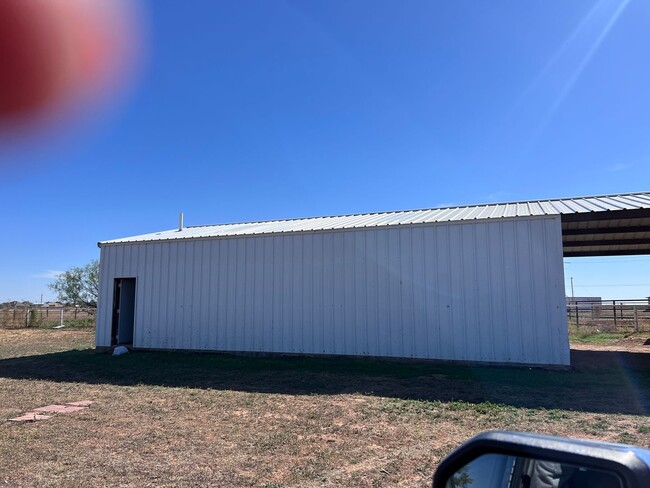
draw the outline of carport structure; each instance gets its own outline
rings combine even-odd
[[[99,348],[128,343],[136,348],[395,357],[498,363],[566,366],[570,361],[565,298],[563,257],[650,254],[650,192],[634,193],[281,220],[192,226],[101,242],[100,289],[96,344]]]
[[[547,202],[561,214],[562,226],[563,253],[565,257],[612,256],[650,254],[650,192],[603,196],[598,196],[576,199],[566,199]]]

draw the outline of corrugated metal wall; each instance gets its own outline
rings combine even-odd
[[[560,217],[529,218],[325,232],[137,244],[104,245],[101,251],[101,296],[98,317],[97,346],[109,346],[113,281],[117,277],[137,277],[134,347],[386,356],[542,364],[569,364]]]

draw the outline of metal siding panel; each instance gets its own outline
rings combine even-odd
[[[235,239],[235,263],[234,274],[236,278],[235,283],[234,315],[232,321],[228,326],[235,329],[233,334],[234,338],[232,349],[236,351],[244,350],[246,310],[245,306],[247,269],[246,267],[247,249],[247,239]]]
[[[258,319],[260,321],[261,333],[261,350],[273,351],[273,316],[274,318],[273,303],[274,296],[273,287],[273,264],[274,238],[266,239],[260,238],[259,241],[261,248],[260,256],[262,271],[262,279],[260,280],[261,310]]]
[[[235,341],[235,330],[236,280],[236,249],[237,245],[234,239],[220,242],[219,251],[219,261],[220,265],[219,276],[219,302],[218,306],[219,314],[219,319],[218,341],[223,350],[233,350]]]
[[[411,227],[407,227],[400,230],[400,296],[401,320],[402,326],[401,331],[403,344],[403,348],[401,354],[406,357],[413,357],[415,344],[414,323],[413,290],[413,259]]]
[[[313,345],[313,318],[315,303],[314,304],[313,275],[313,234],[306,234],[302,240],[302,265],[301,274],[303,295],[299,306],[302,313],[301,315],[300,326],[302,337],[300,352],[314,352]]]
[[[311,331],[311,350],[315,353],[321,353],[324,349],[324,312],[324,244],[322,234],[314,237],[312,244],[312,280],[313,284],[312,297],[312,307],[311,322],[312,326]]]
[[[111,255],[115,247],[111,246],[107,246],[100,249],[100,293],[98,301],[98,308],[96,322],[96,334],[95,343],[97,347],[106,347],[110,346],[110,334],[111,324],[109,319],[112,307],[112,300],[110,286],[111,277],[109,269],[109,265],[111,262]]]
[[[377,248],[377,231],[368,231],[363,233],[363,237],[365,241],[365,248],[367,257],[366,270],[366,284],[365,288],[366,298],[366,352],[370,355],[379,355],[378,332],[379,323],[378,318],[378,308],[379,304],[378,295],[378,272],[379,268]]]
[[[208,322],[210,326],[208,337],[208,349],[217,350],[222,349],[219,339],[219,332],[224,328],[220,320],[220,294],[221,290],[220,283],[220,277],[222,270],[220,259],[220,254],[223,243],[222,241],[214,240],[209,242],[209,260],[208,264],[209,276],[208,294],[209,298]]]
[[[550,299],[547,286],[549,277],[548,274],[546,244],[546,221],[538,220],[530,221],[531,237],[531,241],[539,245],[534,246],[531,261],[532,273],[535,278],[532,283],[533,311],[535,318],[534,322],[535,326],[532,332],[532,339],[535,343],[537,348],[537,353],[539,357],[552,357],[552,350],[550,346],[551,340],[550,336],[551,312],[549,305]]]
[[[209,262],[206,245],[210,241],[198,240],[194,244],[194,259],[192,269],[192,310],[190,327],[192,331],[193,344],[193,348],[199,350],[206,350],[208,341],[207,336],[209,327],[206,319],[209,308],[205,295],[204,286],[204,282],[207,282],[207,275],[209,272]]]
[[[330,232],[322,235],[323,243],[323,316],[322,345],[321,352],[334,352],[334,340],[335,322],[334,317],[335,313],[334,304],[334,289],[335,285],[334,278],[334,263],[333,236]]]
[[[187,253],[183,264],[184,280],[183,327],[184,338],[183,343],[185,344],[184,348],[191,349],[195,348],[196,337],[197,329],[196,325],[193,321],[194,313],[195,289],[195,283],[197,272],[195,268],[195,263],[197,259],[197,246],[200,241],[192,241],[187,247]]]
[[[530,234],[530,221],[516,222],[517,255],[518,285],[520,292],[519,307],[520,311],[519,315],[520,319],[519,325],[521,340],[522,356],[522,360],[530,357],[539,357],[538,346],[535,340],[535,325],[533,286],[534,278],[532,274],[532,258],[531,249],[533,244]]]
[[[382,356],[386,356],[390,354],[391,350],[390,320],[391,315],[390,304],[390,281],[389,250],[388,237],[389,233],[385,230],[377,230],[375,233],[377,244],[377,297],[378,302],[377,325],[376,336],[377,334],[377,346],[378,354]]]
[[[503,280],[501,288],[499,290],[503,295],[505,306],[504,334],[508,337],[507,349],[504,353],[503,361],[521,361],[521,355],[520,338],[517,327],[519,320],[519,290],[517,285],[516,252],[515,234],[513,221],[506,221],[501,224],[503,255]]]
[[[461,360],[465,360],[466,356],[463,345],[464,345],[464,308],[462,247],[461,236],[461,225],[449,225],[449,241],[450,263],[451,269],[449,295],[450,297],[451,325],[450,330],[451,340],[450,347],[452,358],[456,358]]]
[[[179,280],[180,299],[177,310],[178,315],[178,319],[175,325],[178,329],[178,334],[176,335],[177,347],[184,349],[189,349],[192,347],[191,340],[191,330],[189,327],[189,316],[191,313],[191,294],[192,274],[191,265],[193,258],[194,251],[193,249],[195,242],[189,242],[179,246],[179,258],[178,265],[180,279]]]
[[[200,249],[201,260],[197,265],[200,270],[199,286],[201,290],[196,294],[199,295],[198,301],[199,305],[198,310],[195,310],[200,326],[199,342],[198,347],[201,349],[210,349],[210,333],[212,326],[209,319],[210,308],[210,281],[211,259],[211,248],[213,243],[209,241],[200,241],[199,247]]]
[[[425,257],[424,246],[424,229],[421,227],[414,227],[411,232],[413,299],[413,331],[414,341],[413,356],[422,358],[427,357],[428,351],[427,304],[426,299],[426,288],[424,272]]]
[[[254,332],[254,324],[256,281],[256,259],[255,238],[244,239],[245,257],[245,271],[243,288],[244,292],[242,299],[243,315],[243,332],[241,345],[238,345],[238,350],[256,350],[256,342]]]
[[[204,311],[208,309],[207,304],[203,304],[203,279],[205,272],[204,265],[207,261],[204,251],[204,245],[205,241],[200,240],[193,243],[194,251],[192,266],[192,284],[191,307],[191,320],[189,327],[192,333],[192,339],[191,343],[193,349],[205,349],[207,324],[204,319]]]
[[[292,349],[293,332],[292,321],[292,291],[293,269],[293,237],[282,237],[282,285],[283,294],[282,295],[282,312],[281,335],[282,339],[279,349],[289,353]]]
[[[422,251],[423,261],[423,276],[425,292],[426,315],[425,316],[426,338],[426,357],[440,357],[440,341],[439,328],[440,324],[439,313],[439,304],[438,287],[436,282],[437,274],[436,264],[435,231],[434,226],[428,226],[423,228],[423,247]]]
[[[247,303],[247,309],[250,309],[249,318],[249,327],[247,327],[247,336],[246,345],[251,349],[255,351],[259,351],[263,350],[264,326],[262,317],[263,311],[263,287],[264,281],[262,261],[263,257],[262,238],[257,236],[251,239],[252,252],[248,255],[252,262],[248,265],[253,268],[251,283],[246,284],[250,292]]]
[[[399,231],[388,232],[388,248],[387,265],[390,272],[388,286],[389,312],[389,322],[388,326],[389,336],[389,350],[388,355],[393,356],[403,356],[403,337],[402,328],[401,305],[400,261],[401,255],[400,246]]]
[[[453,333],[451,302],[451,278],[452,274],[451,267],[449,239],[449,233],[450,225],[436,226],[435,236],[436,266],[438,272],[436,275],[436,289],[439,297],[438,316],[440,359],[452,359],[454,356],[452,349]]]
[[[134,347],[143,347],[145,340],[145,310],[147,306],[147,301],[148,297],[146,291],[147,278],[145,273],[146,261],[149,246],[139,243],[136,247],[135,258],[135,262],[132,262],[132,268],[135,272],[136,278],[136,294],[133,339],[133,343]]]
[[[334,342],[332,352],[342,354],[345,350],[344,346],[345,340],[345,292],[343,284],[345,277],[344,242],[344,233],[332,233],[334,258],[333,263],[333,285],[334,315]]]
[[[160,244],[156,244],[142,245],[145,250],[143,262],[144,260],[144,264],[142,272],[142,279],[140,287],[141,293],[143,298],[140,302],[140,308],[142,311],[142,319],[138,326],[140,330],[139,339],[141,347],[151,347],[151,336],[152,332],[151,328],[152,320],[152,302],[156,296],[153,291],[154,281],[152,278],[154,255]]]
[[[495,339],[493,331],[492,304],[490,276],[490,253],[488,229],[490,227],[485,222],[475,225],[474,242],[476,257],[475,265],[476,275],[473,285],[476,299],[476,334],[472,336],[476,344],[477,356],[483,360],[490,361],[494,361],[494,355],[491,345]]]
[[[284,273],[283,248],[284,238],[277,236],[272,238],[273,242],[273,288],[274,292],[273,299],[273,334],[272,332],[273,347],[271,350],[277,352],[282,350],[283,344],[283,299],[284,295],[283,280]]]
[[[155,334],[152,338],[152,347],[157,347],[161,348],[166,346],[167,336],[167,326],[169,318],[170,303],[167,294],[169,289],[170,277],[170,251],[171,245],[166,242],[160,244],[160,266],[158,271],[159,275],[159,293],[156,297],[156,303],[154,316],[156,320],[155,330]]]
[[[463,310],[463,323],[462,327],[463,339],[463,349],[467,355],[467,359],[474,360],[481,358],[480,349],[480,338],[481,326],[478,319],[479,318],[477,285],[479,278],[476,273],[478,264],[477,263],[476,252],[477,254],[475,235],[477,225],[460,225],[461,231],[463,262],[462,266],[463,270],[463,289],[465,296]]]
[[[158,305],[160,301],[160,276],[162,269],[160,262],[162,243],[145,244],[150,247],[147,255],[145,269],[147,284],[145,291],[147,295],[145,300],[146,306],[145,321],[143,328],[145,337],[143,339],[143,347],[149,348],[153,347],[157,340],[157,327],[158,325],[156,315],[158,311]]]
[[[292,326],[291,335],[293,340],[291,352],[301,352],[304,345],[303,338],[304,332],[302,318],[303,284],[303,235],[295,235],[291,237],[293,244],[293,258],[294,262],[292,284],[292,307],[291,311],[292,317]]]
[[[227,250],[227,242],[221,241],[214,241],[212,267],[213,271],[211,275],[212,289],[211,296],[214,301],[211,305],[211,315],[215,323],[216,330],[213,333],[215,348],[219,350],[225,350],[227,339],[227,308],[228,298],[227,294],[228,290],[227,281],[228,273]]]
[[[179,284],[180,282],[178,269],[179,265],[179,243],[170,243],[168,256],[169,262],[169,270],[167,287],[165,290],[165,300],[167,304],[167,311],[165,323],[165,334],[163,340],[163,347],[168,348],[180,347],[176,343],[176,337],[179,333],[179,329],[177,326],[177,307],[180,300],[180,295]]]
[[[353,258],[355,266],[354,281],[354,294],[355,298],[354,315],[354,354],[368,355],[367,339],[368,335],[367,316],[367,297],[366,293],[367,285],[367,255],[365,237],[365,231],[353,232],[355,246]]]
[[[344,329],[343,350],[345,354],[354,354],[355,350],[354,344],[355,340],[355,289],[354,285],[355,273],[355,244],[354,239],[355,237],[353,232],[347,232],[343,234],[343,242],[344,280],[343,286],[344,292],[343,300],[344,304],[344,317],[343,321]]]
[[[176,314],[177,300],[179,300],[178,285],[178,256],[179,244],[171,242],[168,246],[168,251],[167,255],[168,263],[168,270],[166,287],[164,288],[165,320],[164,333],[162,339],[163,347],[168,348],[178,347],[175,344],[175,337],[178,333],[176,326]]]
[[[491,346],[491,360],[496,361],[500,359],[507,362],[509,343],[509,339],[506,331],[507,319],[504,289],[505,277],[503,236],[501,222],[498,222],[493,225],[488,225],[488,248],[490,269],[489,274],[490,276],[488,284],[490,291],[491,317],[492,322],[491,333],[488,338]]]

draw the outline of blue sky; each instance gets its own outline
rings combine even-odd
[[[188,225],[428,207],[650,190],[650,63],[646,63],[650,34],[650,3],[637,0],[450,2],[318,1],[219,2],[205,1],[144,3],[149,50],[131,92],[115,102],[99,117],[85,119],[61,138],[23,146],[0,147],[0,204],[3,211],[0,250],[0,300],[52,298],[47,286],[52,274],[98,257],[97,241],[173,228],[182,209]],[[650,256],[623,258],[570,259],[565,275],[574,277],[576,294],[614,298],[650,296]]]

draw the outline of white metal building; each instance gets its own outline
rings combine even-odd
[[[376,356],[548,365],[569,365],[569,352],[562,257],[566,256],[650,253],[650,193],[632,194],[262,222],[189,227],[100,243],[100,291],[96,343],[98,347],[129,343],[138,348]]]

